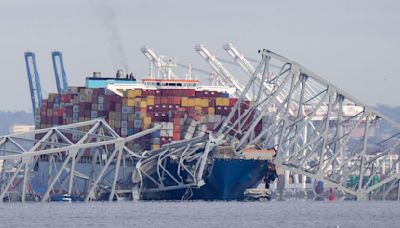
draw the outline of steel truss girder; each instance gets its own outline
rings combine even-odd
[[[232,142],[238,155],[244,149],[249,147],[264,148],[277,148],[276,164],[287,170],[313,178],[355,196],[359,199],[366,199],[382,188],[398,186],[395,182],[399,180],[400,146],[400,125],[352,96],[299,64],[293,61],[267,50],[261,50],[262,60],[251,76],[249,82],[246,86],[229,116],[225,119],[217,134],[226,135],[234,131]],[[253,94],[258,94],[251,103],[245,101],[245,94],[253,88]],[[384,124],[390,126],[390,134],[381,134],[378,127]],[[369,155],[373,144],[379,148],[375,155]],[[244,104],[248,106],[246,111],[239,111]],[[256,127],[262,122],[262,130],[256,131]],[[390,165],[385,164],[390,160]]]
[[[55,192],[54,188],[57,184],[59,190],[64,189],[67,193],[72,194],[76,193],[75,186],[76,178],[84,179],[88,179],[89,191],[82,193],[86,201],[99,199],[98,193],[100,188],[106,187],[110,192],[109,200],[113,200],[117,185],[117,181],[121,178],[120,170],[126,173],[128,168],[125,164],[126,160],[137,160],[144,157],[141,155],[132,151],[127,147],[127,143],[158,130],[160,130],[160,126],[156,126],[152,128],[124,138],[119,136],[107,123],[104,119],[97,119],[89,121],[45,129],[40,129],[25,133],[19,133],[0,137],[0,203],[7,197],[10,199],[10,194],[14,194],[23,202],[27,199],[27,195],[41,197],[42,202],[49,200],[50,194]],[[47,156],[49,159],[49,178],[45,194],[35,193],[32,184],[34,167],[37,166],[41,156]],[[98,171],[94,173],[83,173],[77,170],[75,166],[79,163],[85,152],[91,153],[95,169]],[[109,174],[114,174],[111,178]]]
[[[206,135],[183,141],[169,144],[158,150],[155,150],[148,153],[148,157],[140,160],[136,166],[136,171],[133,177],[133,182],[139,184],[141,193],[156,192],[178,189],[188,189],[201,187],[204,183],[204,174],[206,170],[210,152],[218,145],[223,142],[223,138],[214,138],[211,133]],[[176,167],[176,169],[171,168],[171,166]],[[176,172],[172,172],[172,170],[176,170]]]

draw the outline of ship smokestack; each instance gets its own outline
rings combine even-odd
[[[118,79],[123,77],[124,73],[125,72],[121,69],[118,69],[116,74],[116,78],[118,78]]]
[[[93,72],[93,78],[100,78],[101,76],[101,72]]]

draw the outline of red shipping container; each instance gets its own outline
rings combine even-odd
[[[142,96],[154,96],[155,94],[155,90],[142,90]]]
[[[176,126],[180,126],[181,124],[181,119],[179,118],[174,118],[173,121],[174,128]]]
[[[236,98],[230,98],[229,101],[229,106],[234,106],[236,103],[238,99]]]
[[[188,97],[188,91],[185,89],[181,89],[180,91],[181,97]]]
[[[173,137],[173,141],[178,141],[182,138],[181,137],[180,133],[177,132],[176,134],[174,131]]]
[[[43,99],[42,102],[42,107],[47,107],[48,106],[48,102],[47,99]]]
[[[168,102],[168,97],[163,97],[165,96],[161,97],[161,104],[167,104]]]
[[[191,97],[195,97],[195,90],[193,89],[189,89],[188,92],[188,96]]]
[[[167,96],[167,104],[174,104],[174,97],[169,96],[168,98]]]
[[[69,103],[71,100],[71,95],[69,94],[65,94],[61,95],[61,102],[65,103]]]
[[[173,89],[173,94],[172,95],[177,97],[181,97],[182,96],[182,92],[181,91],[183,90],[179,89],[175,89],[174,91]]]
[[[155,96],[154,102],[156,106],[157,105],[161,104],[161,97],[159,96]]]
[[[173,104],[179,105],[181,101],[181,98],[179,97],[173,97]]]

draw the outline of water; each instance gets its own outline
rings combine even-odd
[[[400,202],[392,201],[371,201],[363,202],[349,201],[323,202],[292,200],[281,202],[276,201],[266,202],[146,202],[90,203],[20,203],[0,204],[0,227],[128,227],[200,227],[205,228],[216,227],[319,227],[400,227]]]

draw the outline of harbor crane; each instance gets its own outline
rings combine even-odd
[[[42,91],[39,74],[37,68],[36,60],[35,55],[33,52],[25,52],[24,54],[28,80],[29,84],[31,98],[32,108],[32,110],[36,121],[37,114],[40,109],[41,109],[42,105]]]
[[[201,187],[204,183],[204,177],[207,173],[208,158],[218,146],[226,146],[233,150],[236,156],[241,157],[246,149],[264,150],[273,148],[276,152],[275,164],[282,169],[323,182],[326,186],[340,190],[359,199],[390,199],[395,194],[400,200],[400,125],[373,108],[298,63],[268,50],[260,50],[261,60],[246,85],[242,87],[237,100],[228,116],[222,120],[215,132],[207,132],[192,138],[165,144],[161,148],[149,151],[132,151],[129,147],[135,140],[162,129],[159,125],[126,137],[119,136],[105,120],[101,118],[88,121],[9,135],[0,136],[0,202],[14,198],[24,201],[34,199],[38,194],[32,188],[35,178],[33,174],[37,168],[45,170],[49,177],[40,201],[49,201],[52,193],[62,190],[71,195],[81,195],[84,201],[99,200],[105,197],[111,202],[118,194],[133,192],[132,184],[139,185],[141,191],[153,192],[186,189],[189,197],[192,188]],[[41,88],[34,54],[26,51],[25,58],[34,111],[41,106]],[[168,159],[178,161],[177,172],[168,172]],[[361,108],[345,115],[345,104],[353,104]],[[141,183],[144,178],[150,179],[151,185],[145,189]],[[383,124],[388,126],[384,132],[376,131],[375,127]],[[257,90],[252,93],[255,99],[249,102],[248,92],[252,89]],[[264,83],[271,85],[271,93],[264,93],[265,88]],[[76,164],[81,162],[90,165],[89,170]],[[37,166],[38,162],[48,162],[49,166]],[[132,180],[122,184],[120,180],[129,180],[129,174]],[[84,187],[79,188],[78,182],[85,182]],[[238,81],[232,77],[230,81]],[[261,83],[256,83],[259,77]],[[370,150],[379,147],[377,151]]]
[[[67,76],[65,72],[62,55],[63,54],[59,51],[54,51],[51,53],[53,66],[55,76],[57,89],[58,93],[61,93],[67,89],[68,89],[68,85]]]
[[[245,88],[228,70],[223,66],[221,62],[217,60],[217,59],[204,45],[200,44],[195,46],[195,50],[199,53],[201,57],[203,57],[215,72],[223,77],[224,81],[234,86],[237,90],[236,95],[239,96],[243,92]],[[252,100],[250,95],[246,94],[246,98],[249,100]]]
[[[161,72],[163,78],[166,79],[172,79],[176,78],[176,76],[172,70],[172,67],[176,67],[176,63],[175,59],[166,57],[167,56],[160,56],[153,50],[146,46],[145,46],[140,49],[141,51],[150,62],[150,63],[156,67],[159,73]]]

